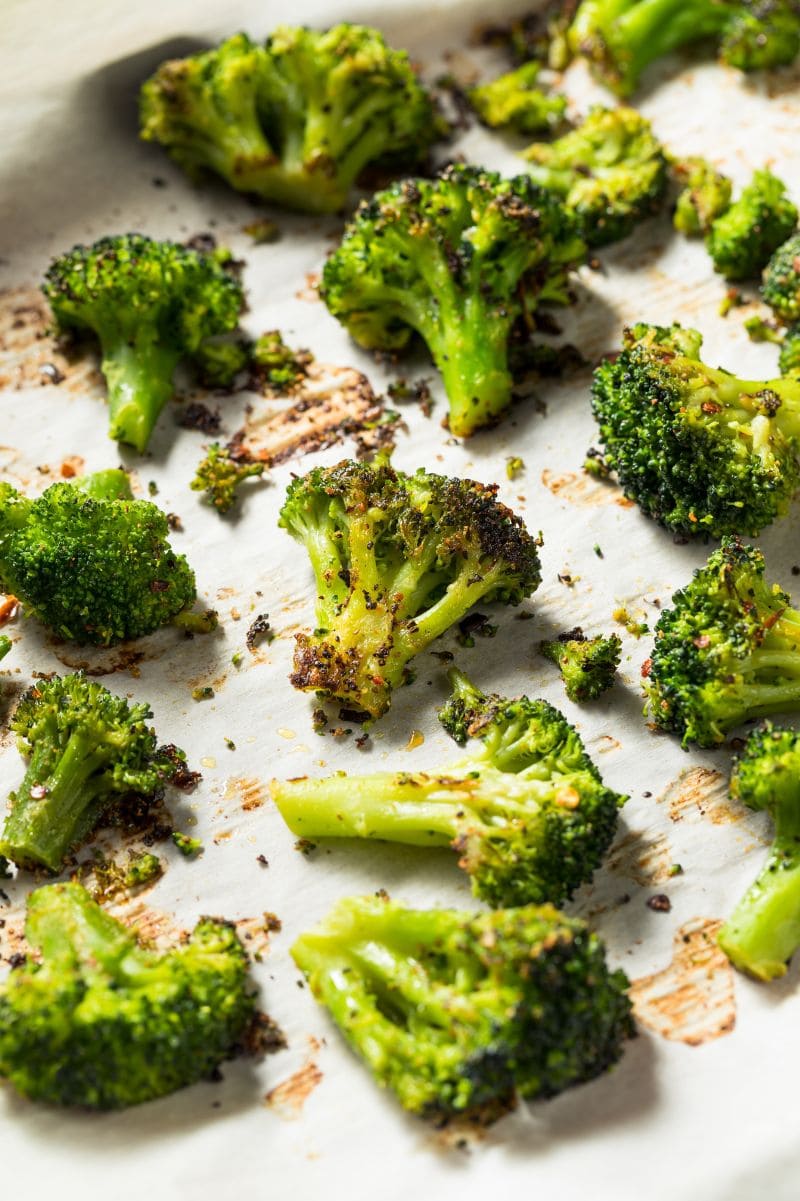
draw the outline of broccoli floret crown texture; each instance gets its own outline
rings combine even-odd
[[[730,179],[718,171],[706,160],[700,157],[691,157],[674,162],[671,168],[682,189],[677,199],[673,225],[679,232],[691,237],[707,234],[715,220],[723,215],[730,206],[732,194],[732,184]]]
[[[800,234],[795,234],[777,249],[764,270],[761,292],[762,297],[780,319],[788,323],[800,322]]]
[[[235,504],[239,488],[247,478],[261,476],[265,468],[264,463],[238,459],[232,455],[229,449],[213,443],[209,448],[205,457],[198,465],[195,476],[190,484],[191,490],[203,492],[208,503],[222,514],[227,513]]]
[[[612,686],[621,655],[621,642],[617,634],[587,638],[579,627],[558,636],[555,640],[540,642],[540,653],[557,664],[561,672],[568,698],[579,703],[595,699]]]
[[[550,131],[563,122],[566,109],[566,98],[560,94],[547,92],[537,85],[540,68],[539,62],[531,61],[489,82],[471,88],[468,93],[469,100],[482,122],[492,128],[511,129],[518,133],[531,135]]]
[[[795,229],[798,219],[798,210],[788,197],[784,183],[768,170],[755,171],[752,182],[746,186],[737,200],[712,224],[706,240],[706,245],[716,270],[732,282],[758,278],[775,251],[788,239]]]

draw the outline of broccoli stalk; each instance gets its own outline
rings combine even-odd
[[[540,70],[540,64],[530,60],[514,70],[487,83],[468,89],[468,99],[482,122],[492,128],[509,128],[517,132],[530,135],[550,131],[562,123],[566,109],[566,98],[559,94],[549,94],[536,86]]]
[[[788,197],[784,183],[768,170],[758,170],[735,202],[713,222],[706,240],[706,247],[716,270],[729,280],[736,281],[756,278],[767,264],[773,254],[792,234],[798,222],[798,210]]]
[[[243,462],[233,458],[229,449],[222,447],[216,442],[209,446],[207,455],[198,465],[195,476],[189,485],[192,490],[204,492],[206,500],[222,514],[227,513],[235,503],[238,489],[246,478],[262,476],[265,469],[264,462]]]
[[[615,633],[609,637],[597,636],[588,640],[579,627],[558,636],[555,640],[540,642],[539,649],[541,654],[556,663],[561,672],[568,698],[577,703],[595,699],[613,685],[621,653],[621,641]]]
[[[537,546],[519,518],[496,500],[497,487],[430,474],[421,469],[409,477],[381,461],[373,465],[345,461],[332,468],[317,468],[290,483],[279,524],[307,549],[315,575],[317,598],[317,630],[297,636],[292,684],[337,698],[377,718],[390,707],[391,691],[403,681],[409,661],[479,602],[494,600],[514,605],[533,593],[541,580]]]

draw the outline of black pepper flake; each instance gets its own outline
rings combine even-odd
[[[672,906],[669,897],[665,894],[657,894],[649,897],[646,903],[649,908],[656,912],[662,912],[666,913],[671,911]]]
[[[245,640],[247,648],[251,653],[255,653],[255,648],[262,641],[266,641],[268,645],[274,640],[275,634],[271,627],[268,614],[262,613],[257,616],[248,629]]]

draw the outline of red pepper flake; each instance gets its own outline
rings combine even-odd
[[[652,668],[652,658],[648,657],[642,664],[641,669],[641,676],[644,678],[648,678],[650,676]]]
[[[18,611],[20,602],[15,596],[8,594],[0,605],[0,625],[4,625],[15,617]]]

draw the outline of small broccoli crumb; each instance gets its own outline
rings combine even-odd
[[[498,626],[490,624],[486,614],[476,613],[469,615],[458,623],[458,632],[455,636],[456,643],[465,648],[473,648],[475,644],[475,637],[492,638],[497,634]]]
[[[668,874],[671,878],[672,877],[678,876],[683,874],[684,870],[681,864],[675,863],[670,866]]]
[[[322,736],[328,724],[328,718],[323,709],[317,708],[312,711],[312,725],[314,732]]]
[[[262,334],[252,348],[252,362],[254,379],[266,394],[285,394],[296,388],[304,380],[313,357],[309,351],[304,349],[296,351],[287,346],[279,330],[272,330]]]
[[[231,661],[232,665],[238,669],[241,665],[244,657],[241,651],[236,651],[231,657]]]
[[[242,231],[251,238],[256,245],[273,243],[281,239],[281,230],[277,223],[268,218],[264,217],[249,223],[242,227]]]
[[[621,606],[613,611],[612,616],[613,620],[624,627],[628,632],[637,639],[649,632],[649,627],[645,621],[634,618],[625,606]]]
[[[202,841],[185,834],[178,831],[173,831],[171,836],[173,842],[177,848],[184,857],[191,858],[195,857],[202,853],[204,849]]]
[[[587,456],[583,464],[583,470],[588,474],[599,480],[608,480],[612,473],[611,469],[606,462],[604,457],[600,451],[594,448],[590,448],[587,453]]]
[[[751,341],[758,343],[768,342],[777,344],[781,344],[783,340],[783,333],[774,322],[759,316],[754,316],[745,321],[744,327]]]
[[[262,640],[269,645],[274,639],[276,635],[270,624],[268,613],[262,613],[257,616],[251,624],[247,632],[245,641],[247,649],[254,654],[257,646]]]
[[[154,881],[160,877],[164,871],[163,865],[157,856],[149,852],[138,852],[134,851],[129,853],[129,862],[124,877],[124,883],[127,888],[134,888],[141,887]]]
[[[238,489],[246,478],[263,476],[265,468],[264,463],[251,461],[238,455],[234,458],[229,448],[222,447],[219,443],[211,443],[206,456],[198,465],[194,479],[190,482],[190,489],[204,492],[206,501],[222,514],[227,513],[235,503]]]
[[[200,686],[193,689],[191,694],[193,701],[204,701],[212,698],[216,695],[213,687],[207,685],[205,686]]]
[[[746,301],[739,289],[734,287],[727,289],[723,298],[718,307],[718,313],[720,317],[727,317],[734,308],[744,305]]]
[[[152,480],[148,482],[148,493],[150,496],[154,496],[158,495],[159,490],[156,481]]]
[[[602,559],[604,558],[604,554],[600,545],[596,543],[593,547],[593,551],[598,558]]]
[[[229,737],[225,737],[224,740],[226,746],[229,750],[234,751],[236,750],[236,745],[234,741]]]
[[[517,456],[511,456],[506,459],[506,475],[509,480],[513,480],[524,470],[525,466],[523,459]]]
[[[294,849],[306,856],[309,856],[316,850],[317,844],[302,836],[301,838],[297,839],[294,845]]]
[[[666,913],[670,912],[672,907],[669,897],[665,894],[657,894],[648,898],[646,902],[647,906],[652,910],[656,912],[662,912]]]

